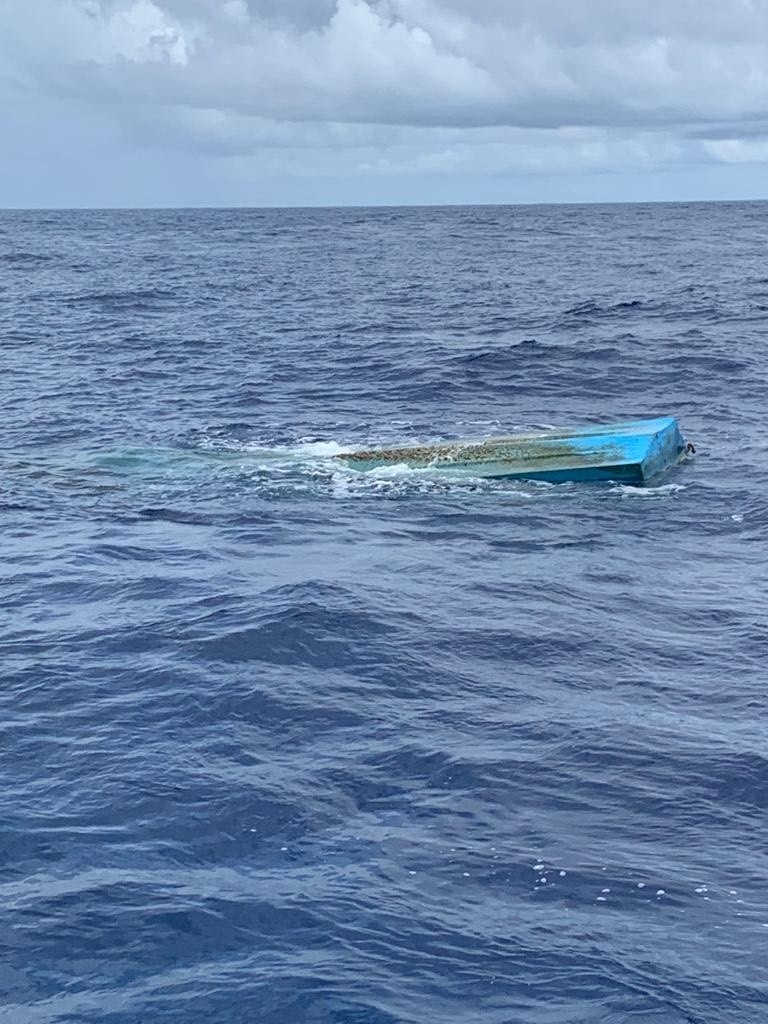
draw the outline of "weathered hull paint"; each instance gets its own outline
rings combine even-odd
[[[493,438],[480,441],[452,442],[414,447],[370,450],[340,454],[335,458],[362,472],[402,464],[415,469],[437,468],[441,470],[487,477],[538,480],[554,483],[572,481],[619,481],[627,483],[642,483],[654,479],[679,460],[686,446],[676,421],[672,416],[626,423],[593,426],[535,434]]]

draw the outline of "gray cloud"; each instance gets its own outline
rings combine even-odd
[[[287,155],[309,149],[347,153],[347,169],[368,173],[455,173],[485,167],[499,171],[550,169],[660,166],[688,160],[731,162],[768,160],[764,129],[768,114],[768,0],[479,0],[41,0],[17,0],[0,10],[0,69],[15,82],[16,94],[45,94],[108,110],[132,142],[229,156],[285,150]]]

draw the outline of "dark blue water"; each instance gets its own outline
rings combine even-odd
[[[768,204],[391,210],[8,213],[0,215],[0,395],[3,410],[0,809],[0,1022],[27,1024],[753,1024],[768,1015],[768,411]],[[457,437],[674,413],[699,454],[651,488],[477,481],[395,468],[360,476],[328,458],[343,446]]]

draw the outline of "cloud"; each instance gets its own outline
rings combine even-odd
[[[768,137],[760,139],[748,138],[729,138],[714,140],[707,140],[703,141],[703,147],[712,157],[721,162],[728,163],[768,163]]]
[[[360,163],[360,170],[384,174],[477,174],[514,175],[619,171],[628,166],[640,171],[679,161],[685,156],[685,147],[667,133],[607,133],[590,129],[570,129],[533,131],[515,129],[500,132],[477,134],[456,133],[441,144],[435,138],[427,151],[414,151],[415,147],[402,144],[392,146],[373,163]]]
[[[761,0],[515,0],[203,0],[17,0],[0,12],[0,69],[14,81],[18,96],[29,91],[108,110],[132,142],[229,156],[282,149],[366,150],[366,158],[350,157],[350,166],[380,173],[420,172],[465,173],[470,167],[568,170],[568,157],[582,167],[657,166],[692,159],[727,162],[768,159],[763,126],[768,118],[768,2]]]

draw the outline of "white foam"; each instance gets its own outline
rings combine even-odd
[[[662,497],[683,491],[687,489],[685,485],[673,483],[653,487],[628,485],[618,485],[610,489],[610,493],[620,494],[623,497],[629,497],[633,496],[644,497]]]
[[[365,471],[364,476],[369,479],[381,479],[383,480],[396,479],[401,477],[429,473],[430,469],[417,469],[412,467],[405,463],[399,463],[391,465],[378,467]]]
[[[334,441],[308,441],[299,441],[291,445],[266,445],[258,443],[243,444],[234,449],[243,455],[269,459],[284,459],[288,460],[305,459],[328,459],[350,450]]]
[[[315,458],[330,458],[348,452],[349,448],[345,447],[334,441],[309,441],[305,442],[299,442],[293,450],[299,455]]]
[[[350,482],[347,476],[341,473],[334,473],[331,479],[331,485],[333,497],[338,499],[350,497]]]

